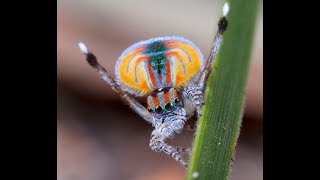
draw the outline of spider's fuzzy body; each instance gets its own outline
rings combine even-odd
[[[223,9],[223,17],[220,18],[218,25],[218,30],[213,43],[210,54],[206,62],[202,54],[197,46],[190,41],[182,37],[172,36],[158,37],[136,43],[127,48],[120,56],[116,62],[115,71],[116,79],[113,79],[98,62],[94,54],[89,51],[83,43],[79,43],[80,50],[84,53],[89,64],[98,71],[100,77],[116,91],[131,108],[145,120],[151,123],[154,127],[149,144],[152,150],[168,154],[185,167],[189,164],[182,159],[182,153],[190,152],[189,149],[177,148],[166,144],[165,140],[172,137],[183,130],[185,124],[188,118],[195,114],[198,118],[202,115],[201,110],[204,104],[203,95],[207,78],[211,71],[211,65],[217,54],[222,41],[222,34],[227,28],[228,23],[226,16],[230,6],[226,3]],[[140,104],[134,97],[145,97],[147,102],[147,108]]]

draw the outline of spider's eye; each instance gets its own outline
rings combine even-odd
[[[168,111],[172,111],[174,106],[172,103],[168,103],[165,105],[165,109]]]
[[[181,101],[179,99],[175,99],[174,103],[175,102],[177,104]]]
[[[157,106],[155,109],[155,112],[159,114],[163,112],[164,110],[161,106]]]
[[[147,109],[150,113],[153,112],[151,108],[147,108]]]

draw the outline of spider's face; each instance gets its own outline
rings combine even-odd
[[[186,113],[181,104],[176,104],[170,111],[165,109],[160,113],[153,113],[153,119],[154,117],[153,125],[155,129],[155,132],[158,133],[158,137],[168,138],[172,138],[175,134],[177,134],[181,132],[185,124],[187,118],[186,117]]]
[[[148,108],[149,112],[153,115],[154,120],[153,121],[153,125],[157,131],[163,135],[161,136],[167,137],[171,137],[175,134],[181,131],[185,123],[186,119],[186,114],[183,108],[183,102],[179,99],[178,92],[173,88],[169,88],[165,89],[160,89],[160,90],[150,94],[147,99]]]

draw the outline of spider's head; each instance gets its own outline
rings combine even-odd
[[[158,135],[164,138],[169,138],[174,136],[175,134],[180,133],[184,126],[186,119],[186,113],[183,108],[183,104],[179,98],[178,92],[173,88],[166,88],[155,91],[149,95],[147,100],[148,108],[149,112],[152,114],[154,119],[153,124]]]

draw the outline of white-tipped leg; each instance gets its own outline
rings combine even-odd
[[[205,104],[203,94],[207,79],[211,71],[211,66],[216,57],[217,54],[222,43],[223,38],[222,36],[223,32],[227,29],[228,23],[226,16],[228,14],[229,10],[229,3],[225,3],[223,7],[223,17],[221,17],[218,23],[218,30],[215,36],[211,49],[210,54],[205,65],[205,67],[203,71],[202,71],[200,75],[200,79],[194,84],[188,85],[190,86],[185,87],[182,93],[185,99],[186,99],[192,103],[193,107],[194,107],[198,117],[202,116],[202,110],[201,112],[202,106]]]
[[[225,2],[223,8],[223,16],[226,17],[229,11],[230,7],[229,3],[227,2]]]
[[[154,122],[153,121],[152,115],[148,112],[148,110],[137,101],[124,92],[116,82],[107,72],[98,62],[96,56],[92,53],[91,53],[83,42],[79,42],[78,45],[81,51],[86,57],[87,62],[95,69],[96,69],[101,79],[102,79],[108,84],[112,87],[112,89],[120,95],[125,102],[127,102],[130,107],[138,114],[144,119],[150,123]]]
[[[201,74],[200,78],[197,84],[198,84],[201,89],[204,89],[206,82],[207,79],[211,71],[211,66],[216,57],[223,40],[222,34],[226,31],[228,24],[227,15],[229,11],[230,7],[228,2],[226,2],[223,7],[223,17],[221,17],[218,23],[218,30],[216,34],[213,42],[212,45],[209,57],[208,58],[204,69]]]
[[[88,54],[88,50],[86,46],[83,42],[79,42],[78,45],[78,46],[80,49],[82,53],[87,54]]]

